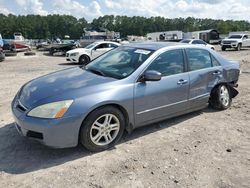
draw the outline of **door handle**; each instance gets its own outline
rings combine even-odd
[[[213,75],[217,75],[221,74],[221,71],[215,71],[214,70]]]
[[[180,79],[177,83],[178,85],[182,85],[188,83],[188,80]]]

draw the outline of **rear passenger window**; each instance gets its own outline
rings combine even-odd
[[[173,50],[165,52],[159,55],[151,64],[148,68],[148,70],[155,70],[161,73],[163,77],[164,76],[167,76],[176,74],[184,72],[184,62],[183,53],[181,49],[177,49],[179,50]]]
[[[212,67],[212,62],[210,57],[210,53],[206,50],[200,49],[186,49],[189,65],[189,70],[191,71],[203,69]]]
[[[114,44],[110,43],[109,46],[109,48],[117,48],[118,46]]]

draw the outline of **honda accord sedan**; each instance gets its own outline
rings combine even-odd
[[[239,63],[227,60],[213,50],[203,47],[179,43],[134,43],[121,46],[97,58],[85,67],[74,67],[46,75],[28,82],[19,90],[12,103],[12,110],[18,131],[21,135],[38,140],[48,146],[59,148],[73,147],[80,143],[90,151],[102,151],[115,145],[121,138],[125,130],[131,133],[133,129],[166,119],[202,109],[209,104],[215,109],[224,110],[230,107],[232,100],[238,93],[235,88],[239,77]]]

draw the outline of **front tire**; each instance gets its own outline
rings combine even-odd
[[[228,109],[231,105],[232,101],[232,97],[231,96],[230,91],[227,85],[223,84],[221,84],[213,89],[211,93],[210,100],[209,102],[211,106],[215,109],[222,110]]]
[[[226,49],[226,47],[222,46],[221,49],[223,51],[227,50]]]
[[[80,56],[79,60],[79,64],[83,65],[87,65],[90,61],[88,57],[89,56],[83,55],[81,56]]]
[[[121,111],[111,106],[106,106],[108,107],[104,107],[97,109],[90,113],[90,114],[83,123],[80,132],[80,141],[83,146],[87,149],[93,152],[97,152],[102,151],[114,146],[121,138],[123,134],[125,127],[125,119]]]
[[[236,51],[240,51],[242,46],[242,44],[240,42],[236,48]]]

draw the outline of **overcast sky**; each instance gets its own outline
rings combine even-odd
[[[0,13],[6,14],[10,13],[18,15],[37,14],[43,15],[52,14],[67,14],[72,15],[78,18],[85,17],[88,21],[92,21],[92,19],[104,15],[109,15],[113,14],[116,15],[139,16],[144,16],[148,17],[155,16],[163,16],[167,18],[186,17],[190,16],[198,18],[230,19],[239,20],[245,20],[250,21],[250,0],[133,0],[92,0],[94,1],[88,0],[0,0]]]

